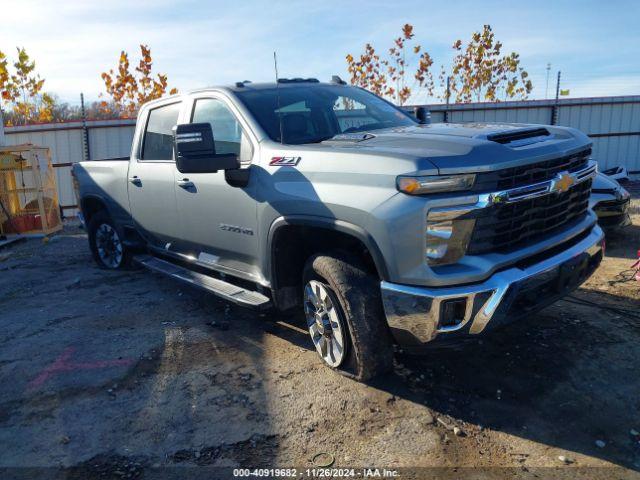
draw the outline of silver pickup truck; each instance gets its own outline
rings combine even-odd
[[[337,82],[321,83],[314,79],[282,79],[269,85],[240,82],[232,86],[202,89],[148,103],[140,109],[130,159],[87,161],[74,165],[80,204],[94,258],[102,268],[124,268],[133,261],[247,307],[303,310],[311,340],[325,364],[360,381],[370,378],[392,367],[393,344],[419,351],[425,344],[470,337],[535,312],[579,286],[598,267],[604,252],[603,234],[588,206],[592,180],[596,173],[589,138],[571,128],[515,124],[425,124],[372,93]]]

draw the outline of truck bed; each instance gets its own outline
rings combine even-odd
[[[109,212],[117,223],[131,224],[128,196],[128,180],[129,158],[118,158],[84,161],[77,163],[73,166],[73,173],[77,180],[79,187],[79,197],[85,202],[91,199],[100,200],[106,205]]]

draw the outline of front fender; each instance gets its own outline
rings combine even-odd
[[[330,218],[308,215],[289,215],[276,218],[271,224],[267,237],[267,251],[269,252],[267,270],[269,273],[272,286],[277,287],[274,284],[274,275],[273,271],[274,259],[274,250],[273,245],[279,229],[291,225],[315,227],[343,233],[352,236],[361,242],[367,249],[371,255],[377,270],[382,280],[389,279],[387,267],[382,253],[375,239],[363,228],[357,225],[344,221]]]

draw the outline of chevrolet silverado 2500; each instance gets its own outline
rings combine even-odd
[[[321,83],[313,79],[282,80],[269,84],[238,83],[229,87],[207,88],[150,102],[140,108],[130,159],[79,162],[73,169],[93,257],[103,269],[123,268],[133,261],[248,307],[304,310],[311,342],[326,365],[362,381],[391,368],[394,344],[418,350],[427,343],[473,337],[501,324],[534,313],[577,287],[595,270],[603,257],[603,234],[587,204],[597,164],[590,159],[591,143],[585,134],[567,127],[513,124],[425,124],[373,94],[340,82]]]

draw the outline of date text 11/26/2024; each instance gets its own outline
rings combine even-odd
[[[233,469],[233,476],[238,478],[245,477],[288,478],[396,478],[400,474],[397,470],[381,468],[363,468],[359,469],[339,468],[308,468],[304,469],[286,468],[275,468],[243,469]]]

